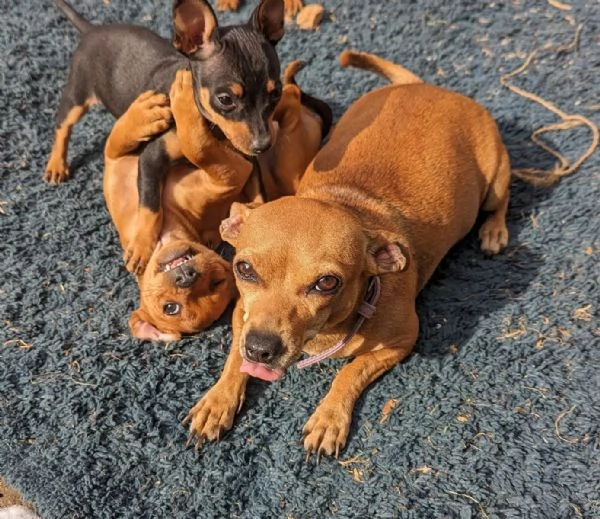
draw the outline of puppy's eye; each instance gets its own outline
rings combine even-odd
[[[170,303],[166,303],[163,307],[163,313],[167,315],[175,315],[179,314],[181,310],[181,306],[177,303],[169,302]]]
[[[215,279],[211,280],[209,287],[209,288],[211,292],[214,291],[226,281],[226,280],[222,278],[220,279]]]
[[[229,110],[233,108],[234,106],[234,101],[232,97],[232,96],[227,93],[221,93],[217,95],[217,99],[219,104],[222,109]]]
[[[236,264],[236,271],[238,275],[242,280],[249,281],[257,281],[258,277],[256,272],[250,263],[243,261],[241,261]]]
[[[326,275],[317,280],[317,281],[313,286],[313,291],[320,294],[326,295],[334,293],[341,286],[341,281],[337,277],[330,275]]]

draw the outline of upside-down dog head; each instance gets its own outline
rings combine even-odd
[[[216,125],[235,148],[247,155],[257,155],[269,149],[274,139],[272,115],[281,95],[280,66],[274,46],[284,35],[284,11],[283,0],[262,0],[246,24],[219,28],[215,14],[208,2],[201,0],[175,0],[173,12],[174,28],[174,46],[191,58],[190,65],[194,79],[196,102],[203,116]]]
[[[306,343],[318,334],[331,329],[354,316],[364,295],[367,281],[370,276],[403,270],[407,267],[409,255],[406,246],[399,243],[398,238],[385,231],[365,229],[357,218],[346,210],[324,202],[296,197],[285,197],[252,209],[240,204],[234,204],[229,218],[222,223],[221,236],[237,248],[233,268],[244,312],[244,321],[240,342],[240,352],[244,360],[242,369],[256,377],[271,381],[281,377],[287,368],[299,358]]]
[[[129,325],[133,336],[142,339],[168,341],[178,340],[182,334],[196,333],[209,326],[221,316],[235,295],[235,288],[230,264],[215,252],[200,244],[182,240],[172,242],[156,249],[143,275],[138,278],[140,293],[140,307],[131,314]]]

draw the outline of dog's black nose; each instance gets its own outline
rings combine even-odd
[[[255,332],[251,331],[246,337],[245,345],[246,355],[247,359],[253,362],[268,364],[272,362],[283,350],[283,345],[280,337],[273,334],[267,333]]]
[[[272,144],[272,140],[270,135],[266,135],[266,136],[255,139],[252,144],[251,149],[252,153],[257,155],[265,152],[270,148]]]
[[[175,272],[175,283],[178,288],[188,288],[195,282],[199,275],[195,268],[191,265],[184,264],[177,268]]]

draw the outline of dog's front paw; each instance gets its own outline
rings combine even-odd
[[[44,175],[44,180],[51,184],[58,184],[62,183],[68,179],[69,175],[69,170],[67,165],[63,158],[56,158],[52,156],[49,161],[46,168]]]
[[[205,441],[218,441],[222,432],[229,430],[232,427],[235,416],[240,409],[243,403],[243,393],[236,392],[222,384],[215,384],[190,411],[183,423],[185,424],[189,423],[189,435],[188,444],[195,443],[197,448]]]
[[[321,404],[316,410],[305,425],[303,430],[304,438],[304,447],[308,454],[315,453],[319,456],[322,454],[339,456],[339,452],[345,445],[349,431],[351,420],[351,414],[338,407],[325,404]]]
[[[146,91],[139,96],[130,106],[127,111],[127,120],[131,121],[130,132],[135,136],[135,140],[141,142],[145,142],[150,140],[168,129],[172,123],[172,115],[168,97],[164,94],[151,91]]]
[[[181,69],[176,72],[175,79],[171,86],[169,95],[171,108],[175,115],[175,119],[177,120],[177,114],[187,114],[189,110],[196,107],[193,86],[193,77],[190,70]]]
[[[142,235],[138,235],[133,241],[128,244],[124,254],[124,260],[127,270],[132,273],[139,276],[143,274],[157,243],[157,239],[152,240],[151,238]]]
[[[216,6],[218,11],[234,11],[238,10],[239,6],[240,0],[217,0]]]

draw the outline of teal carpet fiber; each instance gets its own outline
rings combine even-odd
[[[339,459],[305,460],[300,431],[344,361],[328,361],[304,371],[291,370],[282,381],[270,384],[254,381],[234,429],[217,444],[205,445],[199,452],[185,448],[186,431],[179,423],[192,405],[218,378],[231,338],[227,319],[198,336],[168,346],[130,339],[126,319],[136,303],[137,287],[122,265],[121,251],[102,198],[102,148],[113,120],[103,109],[94,109],[75,129],[70,150],[72,178],[62,186],[49,186],[41,180],[51,143],[55,112],[78,34],[50,2],[0,0],[0,70],[0,474],[34,503],[43,519],[82,518],[487,518],[600,518],[600,324],[598,320],[600,229],[600,153],[595,153],[577,172],[548,189],[513,180],[508,218],[511,240],[506,252],[489,259],[480,253],[475,232],[454,248],[418,300],[422,332],[414,354],[367,390],[356,407],[349,442]],[[532,49],[543,48],[526,71],[512,81],[569,113],[579,113],[600,124],[600,9],[596,0],[574,0],[567,11],[544,1],[326,0],[327,13],[318,32],[304,32],[291,25],[278,48],[282,64],[300,58],[311,62],[297,78],[303,89],[330,102],[337,118],[360,94],[383,83],[366,72],[339,69],[336,58],[345,47],[373,51],[407,66],[426,80],[470,95],[487,107],[497,119],[515,167],[552,168],[555,158],[528,141],[534,128],[561,121],[555,114],[501,86],[500,76],[520,66]],[[170,36],[170,2],[155,0],[73,0],[77,8],[94,22],[130,21]],[[572,128],[545,137],[571,161],[583,153],[592,140],[588,128]],[[247,19],[255,3],[245,2],[240,12],[219,17],[223,23]]]

